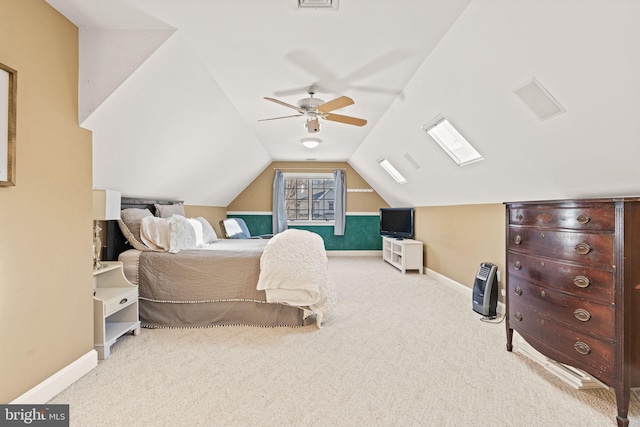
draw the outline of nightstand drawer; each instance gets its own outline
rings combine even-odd
[[[104,301],[105,312],[105,316],[108,316],[121,309],[137,301],[137,288],[101,288],[96,291],[96,297]]]

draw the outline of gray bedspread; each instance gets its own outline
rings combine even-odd
[[[283,326],[297,327],[312,323],[312,317],[306,317],[303,309],[282,304],[267,303],[265,292],[256,290],[260,272],[260,258],[268,240],[256,239],[234,240],[221,239],[205,248],[194,250],[186,250],[174,254],[162,252],[137,251],[137,256],[130,257],[126,262],[132,264],[131,259],[136,260],[137,272],[136,276],[139,289],[139,307],[142,326],[153,328],[181,328],[237,325],[264,326],[268,327]]]
[[[138,277],[140,298],[158,302],[199,302],[222,301],[266,301],[265,293],[256,289],[260,271],[260,257],[268,240],[256,239],[232,240],[221,239],[203,249],[185,250],[175,254],[164,252],[145,251],[140,254]]]

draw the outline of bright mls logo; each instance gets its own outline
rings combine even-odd
[[[23,426],[27,425],[31,426],[50,427],[69,427],[69,405],[61,405],[0,405],[0,427],[9,426]]]

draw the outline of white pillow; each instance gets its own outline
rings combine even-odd
[[[186,217],[174,214],[169,219],[170,226],[169,241],[169,252],[176,253],[184,249],[191,249],[196,247],[196,234],[194,228]]]
[[[150,216],[144,217],[141,222],[140,233],[141,240],[151,249],[157,251],[169,251],[170,247],[170,223],[169,219]]]
[[[205,245],[208,244],[213,243],[218,240],[217,234],[209,222],[205,218],[201,217],[197,217],[196,220],[202,224],[203,234],[203,242]]]
[[[202,223],[197,220],[198,219],[188,218],[188,220],[194,229],[196,241],[196,247],[202,247],[204,244],[204,239],[203,228]]]

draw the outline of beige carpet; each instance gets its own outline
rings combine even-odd
[[[472,311],[470,298],[423,275],[411,274],[404,275],[378,258],[330,258],[330,272],[338,287],[338,307],[327,316],[323,328],[274,328],[231,327],[183,330],[143,330],[139,336],[125,336],[112,347],[112,356],[50,402],[70,404],[71,426],[463,426],[614,426],[616,411],[614,393],[608,390],[577,391],[526,358],[505,350],[505,325],[480,322],[480,315]],[[632,392],[630,424],[640,426],[640,398]]]

